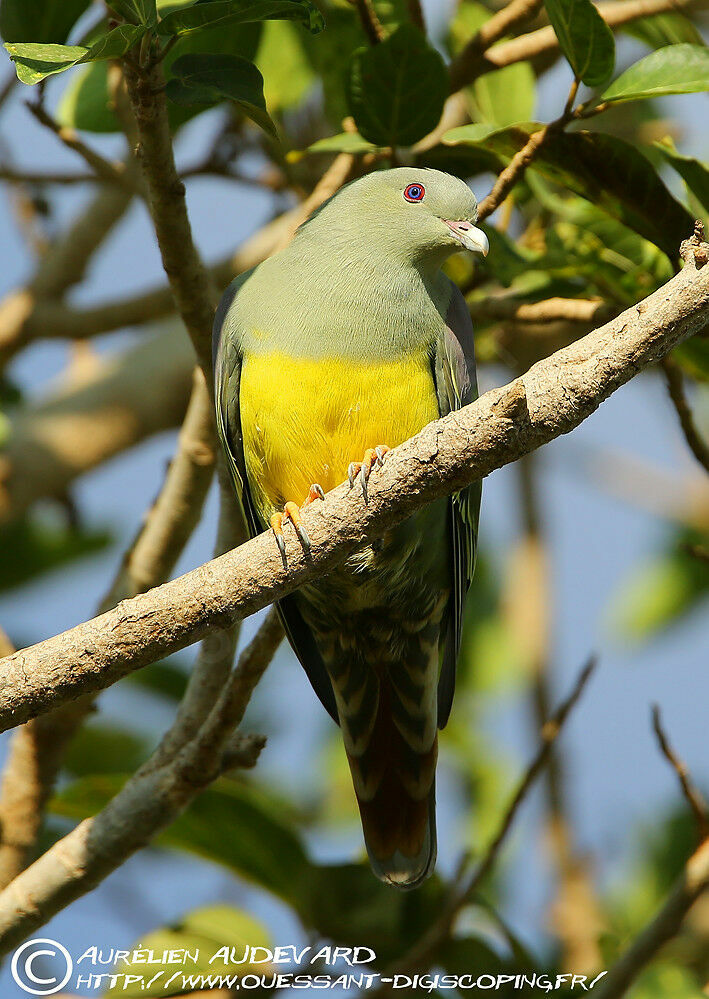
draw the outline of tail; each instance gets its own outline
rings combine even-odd
[[[341,726],[361,818],[364,837],[372,869],[380,880],[399,889],[410,889],[419,885],[432,873],[436,860],[435,774],[437,755],[437,643],[412,642],[407,635],[404,647],[407,659],[375,667],[371,665],[374,650],[370,648],[364,656],[354,651],[331,672]]]

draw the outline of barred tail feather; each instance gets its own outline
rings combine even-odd
[[[437,757],[437,655],[433,642],[425,651],[417,641],[416,653],[405,662],[391,662],[377,668],[356,655],[331,670],[338,710],[368,853],[374,874],[387,884],[404,889],[416,887],[433,871],[436,855],[435,799],[435,773]]]

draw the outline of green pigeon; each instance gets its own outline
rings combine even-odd
[[[385,459],[386,451],[417,433],[424,425],[474,400],[477,394],[472,323],[462,294],[440,268],[450,254],[463,249],[488,253],[487,237],[477,226],[477,201],[464,181],[437,170],[403,167],[371,173],[344,186],[301,226],[288,246],[231,283],[216,312],[214,340],[217,428],[251,533],[272,528],[284,558],[283,529],[295,529],[305,549],[311,545],[300,520],[300,509],[348,478],[367,500],[367,479]],[[322,704],[341,728],[370,861],[377,878],[399,888],[414,888],[432,872],[436,857],[435,780],[438,729],[444,726],[451,710],[466,594],[474,567],[480,494],[479,483],[452,497],[434,502],[345,561],[337,569],[278,602],[278,610],[291,645]]]

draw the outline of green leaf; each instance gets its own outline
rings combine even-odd
[[[264,78],[264,94],[267,107],[274,111],[298,106],[314,86],[316,79],[302,46],[302,34],[290,22],[273,20],[264,23],[256,63]]]
[[[263,21],[271,19],[293,20],[303,24],[311,33],[317,33],[323,29],[324,22],[319,10],[308,0],[209,0],[197,4],[175,10],[165,16],[159,23],[159,30],[161,34],[177,35],[217,25]]]
[[[181,700],[186,690],[189,667],[177,656],[171,656],[132,673],[125,677],[124,682],[130,685],[135,685],[157,696],[174,703]]]
[[[701,35],[690,19],[680,13],[670,12],[647,17],[631,22],[624,26],[622,30],[627,34],[639,40],[654,49],[659,49],[665,46],[683,43],[689,43],[695,45],[705,45]]]
[[[671,258],[676,259],[681,241],[692,234],[694,221],[689,212],[670,193],[647,158],[632,145],[617,137],[598,132],[578,132],[553,134],[539,151],[530,168],[556,183],[580,195],[652,242]],[[477,146],[509,160],[525,145],[531,132],[538,129],[540,125],[530,124],[491,132],[482,138],[464,129],[453,130],[444,136],[444,141]]]
[[[141,935],[135,950],[161,957],[172,951],[185,952],[195,956],[177,969],[175,965],[158,960],[141,962],[139,970],[141,980],[134,984],[119,977],[115,985],[106,992],[106,996],[122,996],[128,999],[137,999],[142,996],[167,996],[186,992],[181,976],[189,977],[246,974],[264,970],[264,966],[247,962],[221,961],[222,955],[233,955],[237,960],[251,947],[269,947],[271,939],[266,927],[251,915],[227,905],[218,905],[198,909],[186,915],[174,925]],[[112,969],[119,974],[125,967],[120,962]],[[180,972],[170,983],[175,970]]]
[[[155,27],[157,23],[157,19],[156,0],[108,0],[108,6],[118,14],[130,23],[144,25],[151,28]]]
[[[470,89],[477,119],[503,127],[533,118],[536,102],[536,78],[530,62],[519,62],[479,77]]]
[[[252,120],[273,137],[277,137],[276,129],[266,109],[263,93],[263,77],[255,65],[249,61],[238,56],[201,54],[181,56],[171,67],[175,77],[167,82],[167,97],[178,104],[214,104],[226,99],[234,102]]]
[[[7,42],[64,43],[75,23],[88,7],[91,0],[14,0],[2,0],[0,7],[0,36]]]
[[[54,525],[34,514],[0,527],[0,550],[2,554],[0,561],[0,591],[11,589],[74,560],[104,549],[110,542],[110,536],[107,531],[81,530]]]
[[[63,767],[75,777],[83,777],[91,774],[124,773],[128,770],[135,770],[145,761],[148,752],[146,741],[140,736],[117,725],[103,721],[99,723],[83,725],[72,739],[64,755]]]
[[[679,154],[670,141],[654,142],[654,146],[674,169],[679,173],[687,186],[697,198],[707,213],[709,213],[709,165],[694,158]]]
[[[304,155],[315,154],[324,154],[345,152],[355,154],[375,152],[381,148],[369,142],[356,132],[346,132],[319,140],[312,144],[305,150],[289,154],[288,159],[297,160]]]
[[[666,46],[650,54],[631,66],[615,80],[602,95],[602,102],[617,103],[677,94],[709,91],[709,47],[687,44]]]
[[[302,912],[308,883],[315,869],[308,859],[303,844],[288,819],[288,809],[248,785],[222,778],[209,787],[158,839],[158,845],[184,850],[226,867],[250,881],[256,882]],[[83,778],[73,783],[52,800],[51,809],[54,814],[78,820],[97,813],[119,791],[126,779],[125,775],[110,774]]]
[[[573,69],[575,77],[591,87],[602,86],[612,74],[615,62],[615,42],[612,32],[591,0],[544,0],[547,14],[557,36],[561,50]]]
[[[27,43],[5,43],[5,47],[16,65],[17,76],[20,81],[29,85],[34,85],[49,76],[66,70],[78,64],[121,57],[139,41],[147,30],[144,26],[138,26],[123,24],[100,36],[91,47]]]
[[[348,96],[350,111],[362,136],[374,144],[382,146],[410,146],[428,134],[438,123],[448,91],[447,73],[442,58],[426,41],[418,29],[404,24],[387,40],[375,46],[358,50],[353,57],[349,81]]]

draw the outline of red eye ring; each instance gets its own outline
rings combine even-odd
[[[403,194],[405,200],[413,203],[422,201],[425,195],[425,189],[422,183],[415,182],[410,184],[404,189]]]

